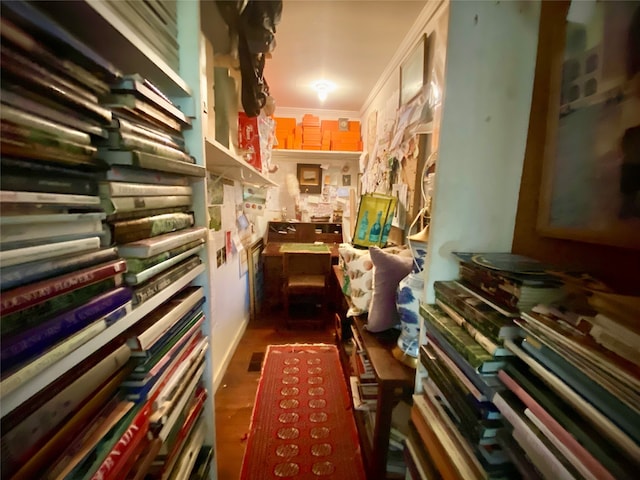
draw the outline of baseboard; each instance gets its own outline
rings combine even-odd
[[[215,395],[230,362],[245,332],[249,322],[249,318],[247,316],[242,323],[224,356],[222,361],[219,366],[215,370],[213,377],[213,390]],[[216,348],[220,348],[217,345]]]

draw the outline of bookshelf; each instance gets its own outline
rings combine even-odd
[[[206,166],[208,170],[219,176],[227,178],[246,184],[261,187],[277,186],[276,183],[250,165],[243,159],[234,153],[229,149],[214,139],[205,139],[205,148]]]
[[[193,212],[194,226],[207,226],[205,174],[207,166],[203,125],[203,113],[197,106],[202,105],[201,99],[199,55],[192,54],[204,48],[199,28],[193,28],[200,25],[200,4],[196,2],[175,2],[178,44],[180,55],[180,68],[176,71],[147,45],[141,36],[124,21],[109,2],[88,0],[84,1],[36,2],[33,6],[57,23],[74,37],[77,42],[101,56],[121,72],[138,74],[151,82],[191,119],[191,129],[183,131],[185,144],[195,161],[185,172],[176,172],[184,178],[191,192],[191,204],[187,207]],[[211,284],[210,262],[206,244],[199,250],[200,264],[134,307],[131,312],[59,359],[48,365],[1,398],[0,407],[3,422],[24,410],[26,404],[47,392],[64,377],[69,378],[79,364],[111,344],[125,341],[130,329],[189,286],[201,286],[208,298]],[[172,473],[181,478],[196,478],[190,475],[200,448],[208,444],[215,451],[214,390],[212,383],[211,348],[212,336],[211,315],[212,307],[207,297],[200,308],[204,315],[201,331],[202,338],[208,340],[203,362],[200,358],[189,370],[189,383],[176,388],[170,415],[159,424],[163,425],[159,437],[162,441],[174,438],[184,421],[183,413],[188,409],[197,386],[201,383],[208,392],[197,428],[185,431],[184,458],[177,456],[172,461],[180,467]],[[156,440],[142,453],[149,467],[160,448]],[[214,454],[206,472],[198,474],[198,478],[217,479]],[[68,430],[73,427],[63,422],[56,430]],[[138,437],[141,447],[146,440],[146,431],[143,439]],[[90,403],[100,401],[94,398]]]

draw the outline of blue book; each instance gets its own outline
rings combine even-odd
[[[605,415],[623,431],[632,438],[636,443],[640,443],[640,415],[604,388],[547,346],[538,342],[524,339],[521,344],[522,348],[545,367],[553,373]]]
[[[132,300],[131,290],[125,287],[121,287],[99,296],[81,306],[56,316],[34,327],[9,337],[2,339],[2,344],[0,348],[0,359],[3,371],[40,354],[48,348],[85,327],[91,323],[107,315],[107,327],[124,316],[119,308]]]
[[[12,266],[0,269],[0,283],[3,291],[38,281],[43,280],[68,273],[88,267],[113,260],[118,258],[117,249],[112,247],[87,253],[75,254]]]

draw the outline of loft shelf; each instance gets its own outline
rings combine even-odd
[[[207,170],[217,175],[246,184],[262,187],[277,186],[277,184],[258,171],[243,159],[236,155],[230,150],[218,142],[214,140],[205,139],[205,152],[206,166]]]
[[[55,380],[72,369],[90,355],[125,331],[187,285],[199,275],[205,271],[205,265],[200,265],[179,279],[174,283],[136,308],[127,316],[119,320],[95,337],[55,363],[41,371],[38,375],[28,381],[1,399],[1,416],[3,417]]]
[[[319,161],[335,159],[350,160],[358,160],[362,152],[346,151],[312,150],[275,149],[274,149],[272,152],[272,158],[275,160],[305,160],[303,161],[315,160]]]
[[[87,0],[83,1],[63,1],[51,2],[51,8],[47,8],[45,4],[41,5],[48,15],[63,25],[75,36],[82,39],[84,43],[118,67],[124,74],[137,73],[150,80],[164,93],[171,97],[190,97],[192,92],[186,81],[179,76],[161,57],[148,47],[145,41],[113,12],[104,1],[96,0]]]

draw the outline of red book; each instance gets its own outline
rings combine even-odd
[[[3,293],[0,299],[0,314],[7,315],[19,311],[50,299],[54,297],[100,281],[126,271],[126,260],[120,259],[86,268],[64,275],[19,287]]]
[[[128,463],[130,458],[136,453],[137,447],[140,443],[147,435],[151,410],[151,402],[147,402],[137,414],[129,427],[124,433],[97,470],[91,478],[91,480],[117,480],[122,478],[120,474]]]

